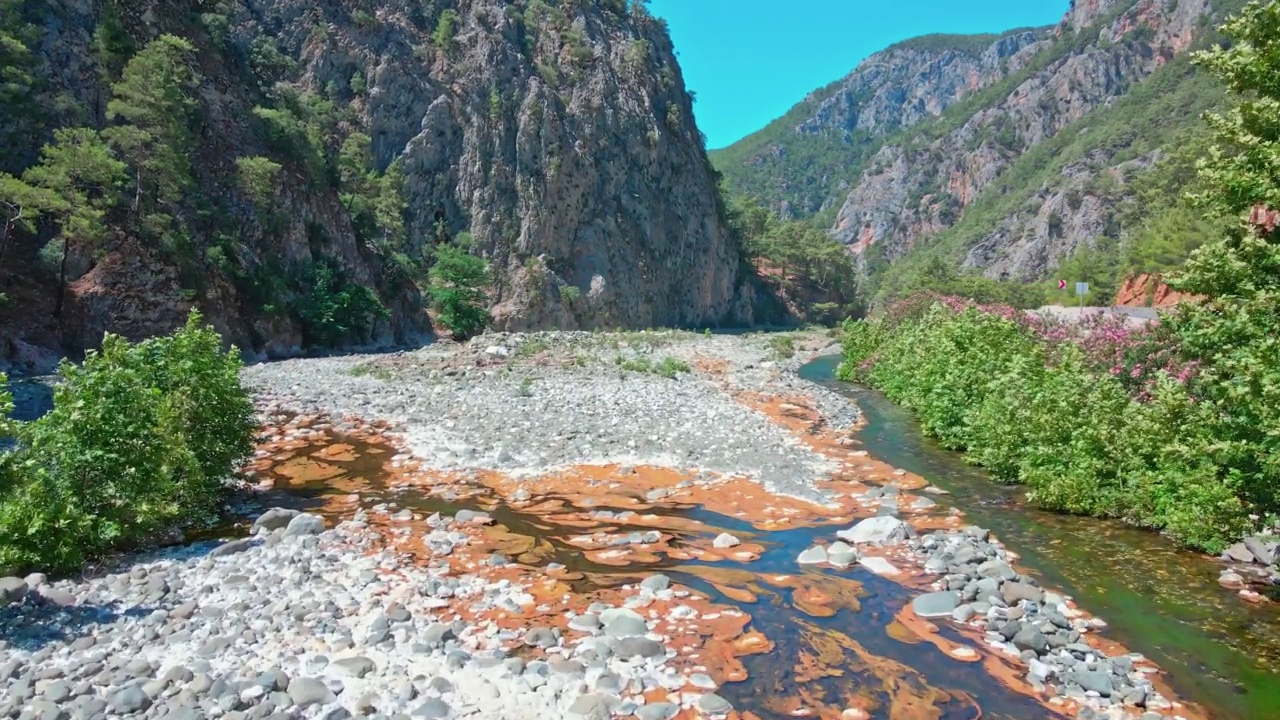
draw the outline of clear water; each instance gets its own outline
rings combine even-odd
[[[889,464],[920,475],[953,495],[938,499],[964,510],[969,521],[993,530],[1044,583],[1064,589],[1084,607],[1111,623],[1107,635],[1154,660],[1170,674],[1170,683],[1183,698],[1203,706],[1215,719],[1266,720],[1280,715],[1280,603],[1250,604],[1216,582],[1222,567],[1211,558],[1180,549],[1160,535],[1097,519],[1046,513],[1024,505],[1019,488],[998,485],[979,469],[964,463],[959,454],[942,448],[924,436],[911,415],[877,392],[834,380],[837,356],[817,359],[803,367],[799,374],[854,399],[868,420],[857,438],[871,455]]]

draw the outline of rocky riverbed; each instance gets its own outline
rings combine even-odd
[[[259,509],[221,538],[132,558],[109,573],[83,579],[9,578],[0,583],[0,718],[565,718],[570,720],[795,717],[841,718],[966,716],[1143,718],[1200,717],[1170,694],[1152,663],[1104,639],[1105,624],[1017,568],[1017,555],[934,500],[941,492],[922,478],[877,463],[848,438],[859,413],[841,397],[795,377],[802,360],[834,349],[830,338],[815,333],[778,338],[663,333],[496,335],[399,354],[290,361],[250,367],[244,377],[256,394],[267,433],[249,472]],[[918,647],[915,668],[881,654],[878,635]]]

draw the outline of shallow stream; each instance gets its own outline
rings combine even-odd
[[[939,499],[962,509],[970,522],[991,529],[1047,585],[1063,589],[1083,607],[1111,623],[1107,635],[1156,661],[1169,675],[1169,682],[1184,699],[1200,704],[1213,718],[1250,720],[1280,717],[1280,613],[1275,602],[1259,605],[1246,602],[1216,582],[1222,567],[1214,559],[1178,548],[1164,537],[1117,523],[1038,511],[1023,504],[1019,488],[998,485],[979,469],[964,463],[959,454],[942,448],[924,436],[909,412],[894,405],[880,393],[834,380],[836,355],[813,361],[800,369],[800,375],[850,397],[862,408],[867,423],[857,437],[872,457],[914,473],[953,494]]]
[[[829,541],[837,528],[830,525],[761,532],[747,522],[691,504],[654,506],[639,495],[624,496],[627,507],[609,507],[617,500],[537,494],[512,508],[487,487],[458,496],[398,485],[387,463],[396,449],[340,435],[290,453],[264,473],[284,492],[280,499],[299,508],[350,508],[350,494],[358,492],[363,508],[386,503],[425,515],[475,509],[492,514],[498,552],[525,566],[564,565],[574,575],[573,590],[584,593],[634,582],[659,571],[707,595],[715,604],[737,606],[752,616],[751,626],[774,643],[772,652],[742,657],[749,679],[725,684],[718,692],[740,709],[765,720],[810,716],[838,717],[842,708],[861,708],[872,717],[896,720],[1005,718],[1015,720],[1057,717],[1034,699],[1013,690],[979,664],[955,659],[894,619],[913,593],[856,565],[845,570],[799,567],[795,557],[818,539]],[[833,380],[836,358],[822,358],[803,367],[800,374],[856,400],[868,420],[855,439],[876,459],[918,475],[952,494],[937,498],[942,512],[959,507],[968,522],[990,528],[1046,586],[1062,589],[1087,610],[1111,623],[1107,636],[1159,663],[1177,694],[1220,720],[1280,718],[1280,678],[1272,672],[1280,655],[1280,616],[1274,605],[1250,605],[1216,583],[1219,567],[1211,558],[1180,550],[1160,536],[1097,520],[1041,513],[1020,502],[1018,489],[994,484],[980,471],[923,437],[911,416],[876,393]],[[710,538],[725,531],[763,550],[754,562],[679,560],[661,552],[624,566],[594,561],[570,540],[586,533],[639,534],[654,529],[655,515],[674,536],[671,548],[707,546]],[[591,511],[633,509],[644,506],[641,516],[590,519]],[[973,643],[942,622],[941,637],[959,644]]]

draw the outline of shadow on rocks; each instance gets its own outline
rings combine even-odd
[[[139,618],[148,616],[155,608],[142,606],[123,609],[120,603],[98,604],[62,604],[62,599],[55,599],[33,592],[23,600],[0,609],[0,645],[12,650],[35,652],[54,642],[69,643],[88,634],[91,627],[109,625],[125,617]]]

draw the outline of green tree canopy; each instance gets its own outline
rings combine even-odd
[[[193,46],[186,39],[166,34],[153,41],[135,55],[124,67],[121,80],[112,87],[112,98],[107,107],[107,118],[118,123],[102,134],[134,168],[136,183],[135,212],[146,195],[167,202],[177,202],[190,182],[191,174],[190,156],[195,144],[190,126],[196,103],[193,93],[197,79],[192,63]]]
[[[466,337],[481,331],[491,320],[486,308],[487,300],[484,290],[490,282],[488,266],[483,259],[470,254],[465,249],[446,243],[437,248],[435,262],[428,274],[430,283],[429,292],[439,314],[440,322],[457,337]]]

